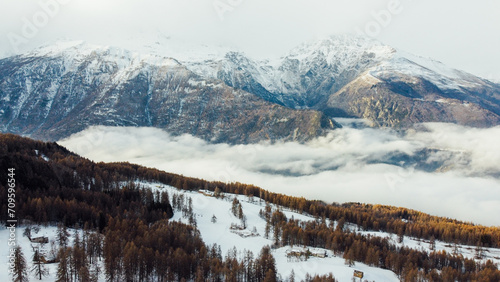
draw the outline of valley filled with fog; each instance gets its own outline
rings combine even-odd
[[[442,123],[419,124],[404,132],[397,132],[393,130],[370,128],[362,120],[340,119],[344,127],[305,143],[290,142],[266,143],[243,145],[213,144],[189,135],[174,136],[160,129],[144,127],[116,127],[92,126],[57,143],[91,160],[109,162],[127,161],[183,175],[218,181],[251,183],[270,191],[331,202],[358,202],[399,206],[415,209],[435,215],[444,216],[486,225],[500,225],[500,154],[500,147],[497,142],[500,138],[500,127],[481,129]]]

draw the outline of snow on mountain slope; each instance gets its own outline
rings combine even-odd
[[[309,251],[316,253],[326,253],[326,258],[312,256],[306,261],[288,261],[286,257],[287,251],[294,250],[304,250],[308,248],[302,248],[294,247],[293,249],[289,247],[282,247],[273,251],[273,255],[276,260],[276,265],[279,272],[283,278],[289,277],[293,271],[297,280],[301,280],[304,279],[307,273],[320,274],[320,275],[327,274],[331,272],[337,281],[344,282],[353,281],[353,274],[354,270],[362,271],[364,274],[363,281],[382,281],[386,282],[395,281],[400,281],[393,272],[379,268],[374,268],[362,263],[356,262],[354,266],[350,267],[345,264],[345,260],[341,257],[335,256],[331,251],[319,248],[310,248]]]
[[[420,57],[404,51],[399,50],[388,60],[383,62],[377,66],[370,69],[370,73],[375,76],[384,76],[385,73],[401,73],[409,76],[423,78],[431,82],[437,86],[442,90],[446,90],[451,89],[461,91],[461,87],[469,88],[478,87],[485,83],[478,78],[465,72],[451,68],[438,61],[428,58]]]
[[[302,133],[311,137],[321,133],[324,127],[332,128],[333,123],[321,113],[316,111],[300,111],[278,106],[239,89],[232,88],[219,80],[201,77],[190,71],[176,60],[166,56],[143,54],[109,46],[98,46],[76,41],[60,43],[43,47],[29,53],[0,60],[0,130],[47,140],[56,140],[82,130],[92,125],[133,126],[152,126],[162,128],[176,134],[190,133],[215,142],[254,142],[269,140],[302,138]],[[290,121],[285,125],[275,121],[285,117]]]
[[[337,78],[348,73],[357,74],[370,70],[375,76],[384,72],[399,72],[412,76],[426,78],[444,89],[452,88],[457,89],[461,86],[479,86],[478,78],[472,75],[449,67],[435,60],[418,56],[401,50],[397,50],[389,46],[375,40],[363,37],[344,35],[339,35],[303,44],[293,49],[287,54],[280,58],[270,58],[266,60],[253,60],[242,53],[232,52],[238,54],[239,59],[235,60],[228,53],[224,57],[212,58],[206,61],[199,61],[195,58],[185,57],[183,61],[190,69],[203,76],[218,77],[221,72],[240,71],[248,70],[249,74],[268,91],[272,93],[283,93],[301,95],[307,88],[307,83],[315,76],[330,76]]]
[[[224,199],[218,199],[211,196],[213,192],[205,191],[189,191],[179,190],[167,185],[142,182],[140,184],[155,191],[168,191],[170,198],[175,194],[181,194],[192,199],[193,211],[196,215],[197,227],[200,231],[203,241],[208,245],[216,244],[220,245],[223,256],[236,247],[241,256],[243,249],[252,251],[254,256],[258,255],[262,248],[267,245],[272,245],[273,240],[264,238],[265,226],[265,220],[259,216],[259,210],[264,209],[265,203],[259,199],[252,200],[246,196],[226,194]],[[312,257],[306,261],[287,261],[286,252],[291,248],[286,246],[278,249],[274,249],[272,253],[275,259],[278,272],[282,278],[288,278],[293,268],[297,282],[304,279],[307,273],[312,275],[317,274],[321,275],[331,273],[340,281],[351,281],[354,269],[363,271],[367,280],[371,281],[399,281],[396,275],[390,271],[365,265],[357,262],[353,267],[346,266],[343,258],[334,255],[331,251],[317,248],[310,248],[311,252],[327,253],[327,258]],[[247,219],[247,232],[242,232],[231,229],[231,224],[240,224],[240,220],[231,213],[231,202],[235,196],[242,205],[243,211]],[[293,218],[302,221],[311,221],[316,219],[310,216],[283,209],[283,213],[289,218]],[[174,212],[173,220],[189,223],[188,219],[179,212]],[[216,215],[216,223],[212,222],[212,215]],[[255,228],[256,233],[250,235]],[[273,204],[273,209],[278,208]]]
[[[471,126],[488,127],[500,124],[500,85],[448,67],[439,62],[405,53],[374,40],[358,36],[340,35],[302,44],[282,57],[259,60],[253,59],[240,52],[206,46],[183,49],[169,38],[158,38],[158,42],[138,42],[135,52],[113,47],[92,45],[81,41],[61,42],[43,47],[26,54],[0,60],[0,130],[51,140],[79,131],[90,125],[139,126],[159,126],[180,133],[190,133],[211,140],[241,142],[252,140],[294,138],[293,130],[299,127],[300,139],[304,140],[323,131],[323,127],[334,128],[333,117],[354,117],[370,119],[375,126],[407,127],[420,122],[451,122]],[[256,107],[269,115],[265,122],[261,122],[259,114],[237,120],[234,115],[251,107],[254,114]],[[291,115],[301,115],[287,128],[272,125],[275,120],[280,120]],[[241,122],[255,129],[255,134],[243,130],[235,137],[233,124]],[[292,112],[273,104],[295,109],[314,109],[315,113],[303,111]],[[231,94],[236,99],[222,98],[222,92]],[[206,99],[212,99],[214,107],[206,107]],[[214,109],[223,106],[228,110],[225,114]],[[300,120],[314,123],[312,130]],[[281,111],[275,119],[272,111]],[[444,104],[435,101],[449,101]]]
[[[221,248],[223,256],[235,247],[241,253],[245,249],[252,251],[255,256],[266,245],[272,245],[273,240],[264,238],[265,226],[265,220],[259,216],[259,211],[265,207],[265,203],[259,199],[254,199],[242,195],[224,194],[225,198],[220,200],[214,197],[211,191],[189,191],[179,190],[170,186],[145,182],[139,182],[141,186],[157,191],[167,191],[171,197],[175,194],[182,194],[192,200],[193,211],[196,215],[197,228],[200,230],[202,238],[207,245],[218,244]],[[285,246],[271,251],[276,261],[277,269],[282,278],[289,277],[293,269],[297,280],[304,279],[307,273],[321,275],[331,273],[340,281],[351,281],[354,269],[363,271],[368,281],[399,281],[396,275],[390,271],[369,266],[358,262],[352,267],[347,266],[344,259],[325,249],[300,246]],[[456,252],[466,257],[483,263],[490,259],[495,263],[500,263],[500,250],[495,248],[481,248],[482,259],[476,258],[477,248],[473,246],[461,245],[455,245],[435,240],[435,250],[450,253]],[[388,238],[391,243],[398,247],[403,246],[420,251],[432,252],[430,242],[405,236],[400,244],[397,240],[397,235],[378,231],[366,231],[354,224],[346,223],[344,228],[359,234],[384,238]],[[231,229],[231,224],[239,225],[241,221],[231,213],[231,202],[235,196],[242,205],[243,211],[247,218],[247,228],[243,231],[236,231]],[[297,251],[304,251],[308,250],[313,253],[326,254],[326,258],[311,256],[306,262],[287,258],[286,253],[292,250]],[[318,220],[306,214],[300,214],[272,204],[273,210],[279,208],[287,217],[306,222]],[[185,223],[189,223],[188,219],[179,212],[174,212],[173,220],[178,220]],[[216,223],[212,222],[213,214],[217,218]],[[333,228],[337,225],[335,221]]]
[[[203,190],[197,191],[180,190],[164,184],[145,182],[137,182],[140,186],[156,191],[166,191],[169,195],[171,203],[174,196],[183,195],[185,203],[191,201],[197,227],[205,244],[209,246],[215,244],[219,245],[223,256],[237,248],[237,255],[241,260],[244,250],[249,250],[253,253],[254,257],[258,255],[262,248],[273,243],[271,239],[264,238],[265,220],[259,216],[259,211],[265,207],[265,203],[259,199],[254,199],[243,195],[223,194],[225,198],[214,198],[212,192]],[[358,270],[364,272],[364,279],[371,281],[400,281],[394,272],[387,270],[369,266],[363,263],[355,262],[354,266],[349,267],[341,256],[336,256],[331,250],[296,245],[292,247],[286,246],[272,250],[278,272],[283,279],[288,278],[293,271],[296,281],[304,279],[307,274],[315,274],[322,275],[332,273],[338,281],[352,281],[353,271]],[[397,247],[405,246],[416,250],[430,252],[431,248],[430,242],[404,236],[401,243],[397,242],[397,235],[388,233],[376,231],[363,231],[360,227],[347,222],[343,227],[359,234],[386,238]],[[435,241],[435,251],[444,250],[448,253],[456,252],[468,258],[475,258],[477,254],[476,247],[463,245],[456,245]],[[243,212],[247,219],[247,228],[243,230],[232,229],[231,225],[240,225],[241,221],[231,213],[232,200],[235,196],[242,205]],[[21,246],[28,263],[31,265],[32,245],[26,237],[21,235],[24,227],[17,227],[17,243]],[[0,264],[4,267],[0,273],[0,281],[6,281],[10,279],[6,270],[7,264],[8,244],[0,244]],[[500,263],[500,250],[493,248],[482,248],[483,259],[475,260],[484,262],[489,259],[496,263]],[[45,236],[49,237],[49,243],[45,247],[48,253],[50,250],[50,242],[55,241],[56,233],[56,227],[52,226],[45,227],[41,225],[40,232],[35,236]],[[292,218],[304,222],[318,220],[311,216],[280,208],[287,218]],[[286,257],[290,251],[301,252],[310,251],[313,255],[306,260]],[[57,263],[46,265],[51,273],[41,281],[55,281]],[[173,220],[189,224],[189,216],[184,215],[182,211],[174,211]],[[4,227],[0,227],[0,237],[6,243],[10,232]],[[75,229],[71,229],[69,245],[72,245],[72,239]],[[99,281],[104,281],[104,275],[101,274]],[[82,238],[82,230],[76,230]],[[273,209],[277,209],[277,205],[271,205]],[[211,219],[215,216],[216,220]]]
[[[52,282],[56,281],[58,264],[56,263],[45,264],[45,266],[48,271],[48,275],[39,280],[34,278],[34,274],[30,271],[33,265],[32,259],[34,252],[33,247],[36,247],[42,244],[33,243],[25,236],[22,235],[23,231],[26,226],[18,226],[16,229],[16,244],[20,246],[27,263],[27,270],[30,281]],[[0,245],[0,281],[12,281],[12,277],[8,274],[8,261],[9,247],[7,243],[10,233],[3,225],[0,228],[0,238],[2,242]],[[42,253],[45,253],[47,259],[52,259],[57,253],[58,245],[56,241],[57,227],[53,226],[37,226],[41,230],[37,233],[32,235],[34,237],[39,237],[43,236],[48,238],[49,243],[44,246],[40,246]],[[78,232],[80,238],[83,237],[83,229],[74,229],[68,228],[69,235],[68,242],[69,247],[73,246],[75,232]],[[107,281],[102,273],[99,278],[99,282]],[[103,261],[98,262],[101,271],[104,269],[103,265]],[[55,249],[51,249],[52,241],[55,245]]]
[[[301,79],[312,75],[323,75],[321,71],[317,73],[314,67],[320,63],[327,74],[336,77],[355,73],[389,71],[399,72],[411,76],[425,78],[445,90],[453,89],[458,90],[462,87],[471,88],[484,86],[487,82],[478,76],[450,67],[436,60],[419,56],[405,51],[397,49],[378,41],[367,37],[342,34],[323,38],[313,41],[303,43],[282,56],[259,59],[248,56],[237,49],[228,47],[203,45],[195,46],[163,35],[145,36],[143,40],[134,40],[135,44],[142,42],[141,46],[133,49],[141,52],[172,56],[181,61],[192,70],[203,76],[217,78],[221,73],[230,73],[230,71],[248,72],[254,80],[268,91],[276,95],[280,93],[289,94],[304,95],[296,91],[300,89]],[[489,79],[494,83],[500,83],[498,79]],[[292,66],[296,69],[290,69],[286,67]],[[150,38],[156,38],[153,42]]]
[[[434,249],[437,251],[446,251],[447,253],[461,255],[466,258],[473,259],[479,262],[485,263],[487,260],[491,260],[496,264],[500,264],[500,249],[494,248],[487,248],[483,247],[479,250],[476,246],[462,245],[458,244],[456,245],[437,240],[436,239]],[[388,238],[390,242],[398,247],[402,247],[404,246],[416,250],[424,250],[430,253],[432,246],[430,240],[423,240],[406,236],[403,236],[403,240],[399,243],[397,236],[394,234],[378,231],[361,231],[363,230],[354,232],[364,235],[368,235],[377,237]],[[477,255],[481,255],[480,259]]]
[[[97,68],[108,63],[113,64],[115,68],[119,69],[124,73],[130,73],[147,65],[160,66],[176,66],[181,65],[176,60],[169,57],[146,53],[139,53],[120,48],[108,46],[102,46],[90,44],[84,41],[59,41],[53,44],[43,46],[28,53],[20,55],[23,58],[27,58],[48,57],[54,59],[59,59],[63,60],[66,73],[77,70],[81,63],[89,57],[95,57],[91,63]]]
[[[322,110],[334,117],[347,116],[365,117],[351,110],[365,106],[356,104],[364,96],[377,95],[370,92],[371,87],[377,85],[385,88],[399,96],[391,97],[388,107],[408,91],[425,100],[433,101],[440,98],[449,98],[476,104],[481,108],[491,111],[496,116],[476,110],[463,115],[463,120],[477,120],[484,126],[490,126],[493,120],[497,120],[500,113],[500,89],[498,85],[468,73],[451,68],[433,59],[420,57],[394,48],[369,38],[346,35],[340,35],[302,44],[280,58],[270,58],[266,60],[256,60],[238,52],[227,53],[224,57],[214,58],[207,60],[184,60],[183,64],[201,76],[222,79],[226,84],[251,92],[264,99],[294,108],[312,108]],[[379,80],[365,86],[369,89],[364,89],[352,94],[355,98],[352,105],[340,103],[338,106],[329,104],[329,99],[340,91],[354,90],[345,86],[368,74]],[[435,115],[436,121],[448,121],[450,116],[457,116],[455,106],[441,107],[436,112],[445,110],[441,116]],[[407,120],[426,121],[427,116],[406,117]],[[387,117],[379,124],[388,125],[395,123]],[[414,101],[407,100],[410,112]],[[451,117],[452,122],[464,123]]]
[[[287,54],[279,58],[270,58],[262,60],[255,60],[240,52],[229,52],[223,57],[201,60],[186,58],[181,62],[198,75],[221,79],[227,84],[237,88],[243,88],[249,84],[253,84],[256,89],[262,88],[273,95],[282,103],[288,106],[297,108],[313,106],[321,100],[322,92],[333,92],[354,78],[368,67],[376,64],[390,57],[394,49],[371,39],[345,35],[326,38],[316,41],[305,43],[293,49]]]
[[[219,199],[212,197],[213,193],[209,191],[194,192],[181,190],[167,185],[144,182],[140,182],[139,184],[154,191],[167,191],[171,197],[173,193],[182,194],[191,198],[193,202],[193,208],[198,216],[197,219],[197,225],[201,232],[204,240],[208,244],[221,244],[222,252],[227,253],[233,246],[250,246],[245,248],[251,250],[254,254],[259,252],[263,245],[271,245],[274,241],[263,238],[265,221],[259,215],[259,211],[265,207],[265,202],[259,199],[252,199],[244,195],[225,194],[225,199]],[[350,223],[346,223],[344,228],[348,229],[353,232],[363,235],[367,235],[384,238],[389,238],[390,242],[399,247],[405,246],[417,250],[431,251],[430,242],[425,240],[420,240],[412,237],[404,236],[402,242],[398,242],[396,234],[378,231],[366,231],[354,224]],[[232,236],[233,232],[229,228],[231,223],[240,224],[240,220],[231,214],[231,203],[234,197],[238,199],[242,205],[244,213],[247,217],[248,221],[248,229],[255,227],[259,235],[255,237],[245,238],[238,236]],[[464,257],[484,262],[491,259],[495,263],[500,263],[500,249],[494,248],[482,248],[484,256],[480,259],[475,258],[476,254],[476,246],[461,245],[457,244],[458,252],[464,256]],[[279,208],[287,217],[306,222],[318,220],[314,217],[306,214],[301,214],[282,207]],[[453,244],[435,240],[435,250],[438,251],[444,250],[449,253],[453,253]],[[188,223],[179,211],[178,212],[174,214],[173,220],[179,220]],[[216,223],[211,222],[211,215],[216,215],[217,219]],[[277,209],[279,207],[272,204],[272,209]],[[336,227],[335,221],[332,228]],[[226,230],[222,234],[220,230]],[[225,244],[231,242],[235,244]]]

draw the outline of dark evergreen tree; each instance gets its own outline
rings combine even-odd
[[[43,261],[44,259],[43,255],[40,250],[39,246],[38,246],[34,248],[34,253],[32,258],[33,264],[31,271],[38,280],[42,280],[42,278],[48,276],[49,272],[45,265]]]
[[[60,246],[60,247],[64,248],[67,247],[68,242],[69,232],[66,227],[63,223],[59,223],[57,226],[57,228],[56,239]]]
[[[25,282],[29,281],[27,271],[27,263],[21,248],[20,246],[16,246],[14,249],[14,263],[11,275],[14,282]]]
[[[69,266],[70,268],[70,257],[71,249],[69,248],[60,248],[58,254],[58,261],[59,261],[57,269],[56,277],[56,281],[59,282],[70,282],[71,280],[71,276]]]

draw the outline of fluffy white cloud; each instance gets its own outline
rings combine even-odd
[[[89,128],[58,143],[94,161],[127,161],[185,175],[228,182],[236,181],[254,184],[271,191],[332,202],[360,202],[386,204],[412,208],[433,214],[490,225],[500,225],[498,217],[500,213],[500,148],[495,144],[500,137],[500,127],[479,129],[447,124],[429,123],[403,134],[383,129],[345,127],[303,144],[291,142],[266,143],[243,145],[211,144],[190,135],[174,136],[156,128],[109,127],[99,126]]]

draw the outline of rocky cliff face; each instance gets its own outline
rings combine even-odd
[[[181,61],[160,55],[146,55],[115,48],[94,46],[80,42],[67,42],[44,47],[23,55],[0,60],[0,131],[17,133],[48,140],[56,140],[94,125],[131,126],[152,126],[162,128],[174,134],[188,133],[215,142],[246,143],[268,140],[307,140],[336,127],[334,117],[356,117],[370,119],[374,126],[407,127],[420,122],[451,122],[468,126],[486,127],[500,124],[500,85],[448,67],[439,62],[411,55],[370,39],[348,36],[337,36],[299,46],[279,59],[254,60],[239,52],[233,51],[205,58],[199,54],[193,58],[183,57]]]
[[[243,90],[235,89],[217,80],[200,77],[189,70],[174,59],[159,56],[141,55],[114,48],[93,46],[83,43],[72,42],[39,49],[32,53],[0,60],[0,130],[48,140],[56,140],[80,131],[91,125],[134,126],[153,126],[165,129],[174,134],[188,133],[215,142],[245,143],[266,140],[296,140],[303,141],[323,133],[324,130],[334,128],[334,123],[320,112],[312,110],[294,110],[268,102]]]
[[[422,78],[399,74],[389,78],[382,75],[378,78],[367,72],[329,97],[324,110],[332,116],[344,115],[364,118],[372,121],[374,126],[386,126],[400,128],[407,128],[416,123],[427,122],[447,122],[476,127],[488,127],[498,125],[500,121],[496,108],[498,105],[487,99],[487,94],[480,95],[480,89],[476,92],[445,92],[436,87],[433,83]]]
[[[228,85],[251,92],[269,101],[293,108],[309,108],[319,110],[331,117],[357,117],[370,119],[376,126],[406,127],[414,123],[430,121],[455,123],[482,127],[500,124],[500,86],[496,84],[467,73],[450,68],[437,61],[412,55],[370,39],[352,36],[336,36],[299,46],[278,60],[252,60],[239,53],[227,53],[225,57],[203,61],[184,61],[188,68],[203,76],[221,79]]]

